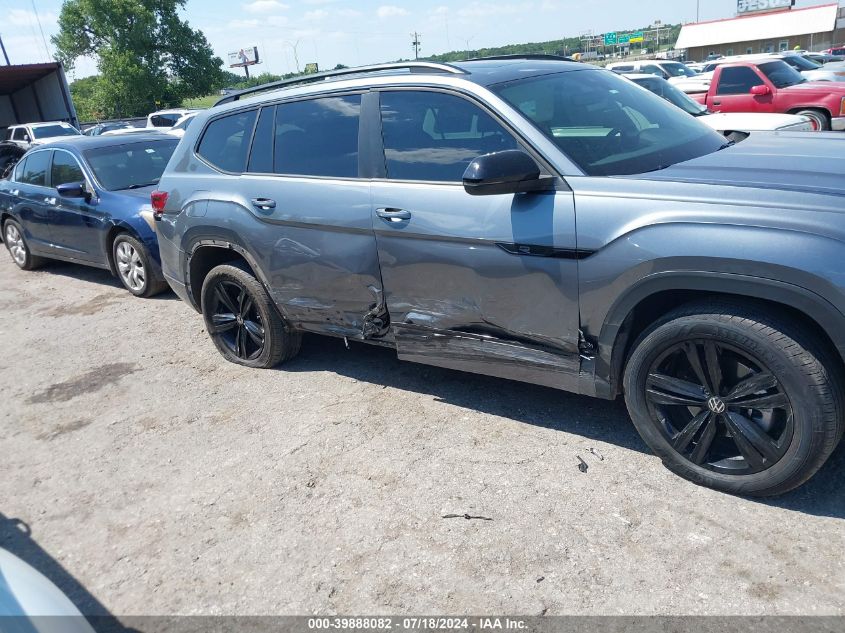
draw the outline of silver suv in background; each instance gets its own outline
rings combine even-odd
[[[843,432],[842,356],[845,351],[845,278],[836,264],[845,257],[845,229],[841,220],[845,175],[841,139],[832,134],[757,133],[735,144],[663,99],[606,70],[558,59],[490,59],[448,64],[417,62],[344,70],[266,86],[230,96],[196,118],[174,154],[152,198],[164,274],[178,295],[202,313],[210,337],[225,359],[251,367],[268,368],[296,356],[304,331],[394,348],[400,359],[528,382],[603,398],[624,397],[637,430],[670,469],[694,482],[739,494],[770,495],[788,491],[810,478],[831,454]]]

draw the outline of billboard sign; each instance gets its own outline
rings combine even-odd
[[[259,63],[259,56],[257,47],[252,46],[242,48],[237,51],[228,53],[229,66],[230,68],[251,66]]]
[[[753,13],[778,10],[789,9],[794,6],[796,0],[737,0],[737,15],[743,15]]]
[[[631,33],[629,39],[629,43],[642,43],[644,40],[644,34],[641,30],[640,32]]]
[[[318,63],[306,63],[304,71],[305,74],[314,74],[319,72],[319,67]]]

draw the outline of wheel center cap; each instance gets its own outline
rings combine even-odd
[[[239,325],[243,325],[244,321],[242,316],[240,315],[239,314],[236,318],[238,326]]]
[[[711,412],[718,414],[724,413],[726,406],[723,400],[719,398],[714,396],[707,400],[707,404]]]

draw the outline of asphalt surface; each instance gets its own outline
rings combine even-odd
[[[763,502],[733,497],[694,486],[669,473],[638,438],[622,405],[506,381],[398,362],[390,350],[307,336],[300,357],[277,370],[249,370],[224,362],[205,335],[201,317],[169,293],[148,301],[130,296],[105,272],[61,263],[22,273],[4,253],[0,262],[2,424],[0,428],[0,544],[38,567],[89,614],[484,614],[843,614],[845,610],[845,494],[842,489],[845,461],[842,446],[816,478],[789,496]]]

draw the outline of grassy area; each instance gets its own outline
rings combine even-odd
[[[203,109],[211,107],[221,98],[219,94],[214,94],[192,99],[187,99],[182,102],[182,107],[192,109]]]

